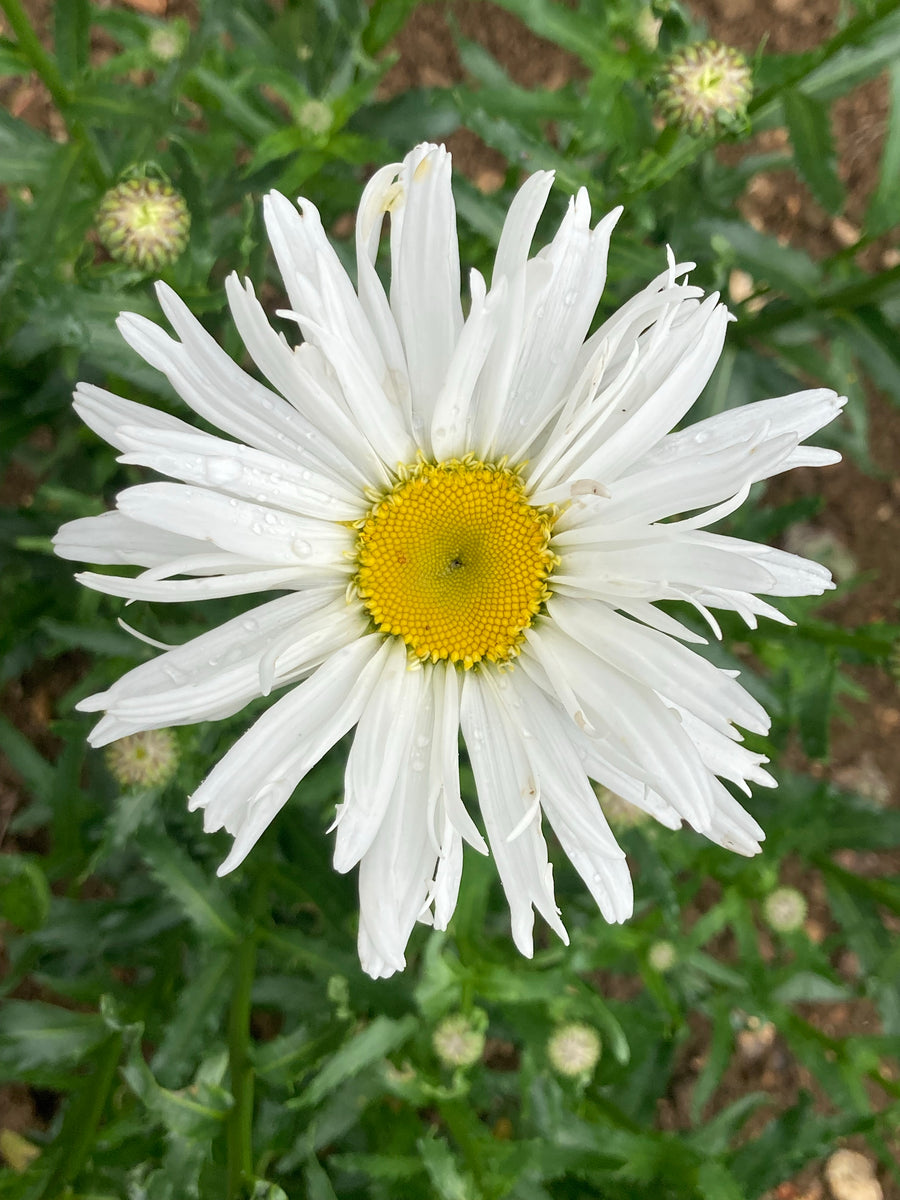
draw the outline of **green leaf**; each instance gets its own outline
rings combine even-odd
[[[440,1200],[469,1200],[475,1193],[473,1181],[462,1174],[454,1159],[449,1146],[445,1140],[437,1137],[428,1137],[418,1139],[417,1147],[436,1197]]]
[[[782,1004],[828,1002],[833,1002],[851,999],[853,994],[849,988],[813,971],[796,971],[784,983],[775,988],[772,994],[773,999]]]
[[[74,1012],[40,1001],[7,1000],[0,1011],[0,1078],[28,1082],[42,1078],[48,1069],[59,1070],[83,1065],[94,1051],[110,1037],[109,1029],[97,1013]]]
[[[90,0],[56,0],[54,15],[54,40],[57,65],[64,80],[69,84],[77,80],[88,64],[90,21]]]
[[[419,4],[421,0],[374,0],[369,9],[367,23],[362,33],[362,45],[368,55],[375,57],[402,28],[413,11]]]
[[[13,118],[0,107],[0,182],[9,185],[29,185],[42,183],[55,159],[64,153],[64,147],[56,144],[50,139],[19,120]]]
[[[827,211],[834,213],[841,211],[844,203],[844,190],[837,174],[837,159],[831,130],[829,110],[826,105],[796,90],[785,92],[782,98],[786,122],[794,149],[796,165],[801,176],[815,196]]]
[[[865,228],[869,234],[879,235],[896,225],[900,219],[898,212],[898,196],[900,192],[900,65],[895,61],[888,71],[889,89],[889,118],[887,132],[883,148],[878,184],[870,200],[865,220]]]
[[[201,1080],[182,1090],[171,1090],[160,1086],[144,1059],[139,1046],[135,1044],[121,1070],[123,1078],[151,1115],[161,1122],[167,1131],[192,1140],[210,1141],[220,1133],[226,1116],[233,1104],[232,1096],[222,1088]]]
[[[347,1080],[357,1075],[363,1070],[382,1060],[386,1055],[404,1043],[415,1031],[417,1024],[416,1018],[410,1015],[396,1021],[380,1015],[369,1025],[342,1046],[313,1080],[298,1099],[298,1103],[306,1107],[315,1106]]]
[[[900,345],[896,331],[875,306],[865,306],[857,309],[839,320],[835,328],[842,333],[858,361],[860,368],[892,402],[900,406]],[[898,181],[898,196],[900,196],[900,181]]]
[[[35,797],[44,799],[48,798],[53,786],[54,773],[52,765],[45,760],[23,734],[4,718],[0,716],[0,750],[4,753],[13,769],[20,775]]]
[[[179,847],[164,835],[144,829],[139,836],[139,847],[154,876],[167,890],[187,918],[203,936],[215,942],[233,942],[242,936],[242,923],[240,917],[226,897],[222,888],[209,876]]]
[[[18,854],[1,854],[0,859],[0,916],[14,926],[24,930],[38,929],[46,921],[50,906],[50,891],[45,875],[34,860]]]

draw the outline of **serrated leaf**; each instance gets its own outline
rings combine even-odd
[[[475,1193],[473,1181],[461,1172],[446,1141],[436,1136],[418,1139],[417,1147],[436,1197],[440,1200],[469,1200]]]
[[[844,202],[844,190],[837,173],[837,159],[831,130],[829,110],[825,104],[797,90],[791,90],[783,94],[784,113],[794,151],[797,169],[817,200],[831,213],[841,212]]]
[[[153,1117],[160,1121],[167,1131],[188,1139],[208,1142],[218,1135],[227,1114],[233,1105],[232,1097],[225,1089],[200,1081],[184,1089],[172,1090],[160,1086],[144,1059],[137,1043],[129,1055],[128,1060],[120,1069],[125,1081]]]
[[[109,1029],[98,1014],[71,1011],[40,1001],[7,1000],[0,1011],[0,1078],[27,1082],[49,1069],[58,1070],[80,1066],[85,1063],[93,1051],[110,1037]]]
[[[152,872],[200,933],[214,942],[235,942],[242,934],[242,921],[213,876],[206,874],[179,846],[158,832],[146,830],[140,834],[139,848]]]

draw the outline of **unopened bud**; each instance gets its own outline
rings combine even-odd
[[[695,135],[713,131],[737,131],[745,124],[747,106],[752,96],[752,72],[746,59],[738,50],[712,41],[687,45],[670,58],[663,71],[663,85],[658,96],[660,111],[667,124],[679,127]]]
[[[595,1068],[600,1056],[602,1047],[601,1039],[595,1029],[583,1023],[575,1022],[558,1027],[547,1043],[547,1056],[555,1071],[566,1077],[575,1078],[590,1074]]]
[[[766,921],[773,930],[784,933],[794,932],[802,927],[807,915],[808,908],[806,899],[798,890],[790,887],[778,887],[765,898],[763,905],[763,913]]]
[[[330,106],[322,101],[311,99],[302,104],[297,112],[297,122],[302,129],[313,135],[320,135],[328,132],[332,125],[334,115]]]
[[[659,973],[665,973],[672,969],[677,960],[677,951],[672,942],[665,940],[660,940],[655,942],[650,946],[647,957],[649,965]]]
[[[470,1067],[481,1058],[485,1043],[486,1016],[477,1009],[471,1018],[461,1013],[451,1015],[443,1019],[433,1032],[432,1043],[437,1056],[447,1067]]]
[[[136,733],[112,742],[107,748],[105,756],[107,766],[116,781],[124,788],[158,787],[168,782],[176,771],[179,759],[178,744],[174,733],[170,728]]]
[[[126,179],[107,192],[100,204],[97,216],[97,230],[101,243],[113,259],[147,272],[155,272],[176,262],[187,246],[190,223],[190,215],[183,197],[166,181],[150,177]]]

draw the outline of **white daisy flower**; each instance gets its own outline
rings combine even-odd
[[[226,291],[237,328],[269,388],[234,364],[164,283],[157,293],[178,341],[141,315],[123,314],[118,325],[128,344],[168,378],[187,406],[229,436],[219,437],[85,383],[76,389],[76,410],[128,462],[176,479],[127,488],[111,513],[68,523],[56,537],[64,557],[144,568],[135,578],[84,572],[83,584],[129,600],[180,601],[278,591],[286,593],[135,669],[80,708],[105,713],[90,737],[95,746],[146,730],[230,716],[258,696],[291,686],[218,763],[191,798],[207,830],[228,829],[235,842],[219,873],[237,868],[316,761],[355,726],[336,825],[335,868],[359,867],[361,964],[371,976],[387,976],[404,967],[406,942],[417,919],[445,929],[456,904],[465,841],[483,853],[488,845],[459,796],[459,730],[473,768],[485,831],[511,908],[513,941],[530,957],[536,909],[564,941],[543,828],[544,817],[609,922],[623,922],[633,910],[629,871],[590,784],[592,779],[674,829],[684,822],[730,850],[754,855],[764,833],[719,780],[772,786],[763,757],[743,747],[737,727],[765,733],[767,715],[733,678],[682,644],[705,641],[655,603],[681,599],[695,606],[718,634],[710,607],[786,620],[758,595],[817,595],[833,585],[825,568],[790,554],[705,530],[744,501],[752,483],[794,466],[834,463],[837,453],[800,444],[837,414],[843,401],[827,390],[807,391],[730,410],[673,434],[707,382],[722,348],[729,313],[684,278],[694,264],[675,262],[587,337],[605,282],[608,243],[619,209],[592,227],[587,193],[577,193],[550,244],[530,258],[530,246],[554,178],[540,171],[523,184],[506,217],[490,285],[473,270],[468,315],[463,312],[449,153],[425,144],[369,180],[358,212],[356,291],[327,239],[315,206],[271,194],[264,205],[267,227],[302,339],[296,348],[272,329],[249,284],[229,277]],[[390,214],[391,284],[386,294],[374,265],[385,214]]]

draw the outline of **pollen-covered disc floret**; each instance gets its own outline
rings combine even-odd
[[[373,508],[361,525],[358,542],[358,590],[375,624],[383,632],[400,636],[418,657],[436,662],[443,659],[469,668],[483,660],[500,663],[516,655],[522,635],[549,596],[546,579],[556,559],[549,547],[553,511],[530,506],[519,474],[505,466],[470,459],[420,464],[411,470]]]

